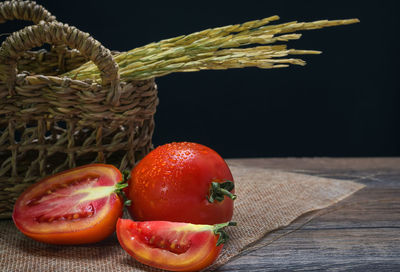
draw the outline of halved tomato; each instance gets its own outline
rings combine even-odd
[[[158,268],[173,271],[195,271],[200,270],[208,266],[214,262],[221,250],[227,236],[220,228],[230,225],[235,225],[235,223],[230,222],[214,225],[198,225],[187,223],[181,223],[165,221],[153,221],[137,222],[127,219],[119,219],[117,225],[117,234],[119,242],[125,251],[141,263]]]
[[[44,179],[33,185],[23,192],[17,200],[14,207],[13,216],[14,223],[23,234],[38,241],[55,244],[80,244],[97,242],[105,238],[114,232],[117,220],[122,214],[123,205],[120,197],[116,192],[120,189],[119,182],[123,179],[120,171],[112,165],[98,164],[91,164],[62,172]]]

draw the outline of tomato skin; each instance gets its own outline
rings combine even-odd
[[[209,193],[211,181],[223,182],[227,180],[233,181],[232,175],[225,161],[213,150],[205,146],[194,143],[182,142],[180,143],[172,143],[157,147],[139,162],[137,166],[132,170],[129,185],[129,197],[133,203],[128,208],[133,218],[139,221],[152,221],[157,220],[211,225],[231,221],[233,213],[233,200],[225,196],[222,202],[215,201],[211,204],[206,197]]]
[[[120,197],[113,189],[118,182],[122,180],[122,176],[118,169],[111,165],[101,164],[91,164],[68,170],[45,178],[29,187],[20,195],[15,204],[12,217],[17,228],[25,235],[37,241],[53,244],[82,244],[98,242],[106,238],[114,232],[118,218],[122,216],[123,203]],[[43,195],[43,191],[53,187],[62,185],[88,175],[98,175],[97,183],[101,186],[91,187],[85,191],[93,190],[93,188],[110,188],[105,191],[96,198],[95,194],[93,199],[88,201],[95,208],[100,208],[93,211],[93,216],[84,218],[80,215],[82,217],[49,222],[38,222],[37,219],[33,219],[30,208],[28,203],[38,195]],[[67,208],[69,196],[63,198],[64,202]],[[96,206],[97,202],[105,205],[100,206]],[[47,205],[51,205],[52,201],[48,201]],[[69,208],[74,208],[72,204]],[[68,192],[74,191],[70,189]],[[72,184],[71,188],[75,187]],[[86,202],[83,202],[82,207]]]
[[[61,233],[51,233],[47,234],[33,233],[28,232],[23,230],[22,226],[16,224],[19,230],[25,235],[37,241],[51,244],[68,245],[73,245],[95,243],[103,240],[112,234],[115,230],[116,222],[122,215],[122,210],[123,206],[121,201],[118,197],[114,197],[112,207],[107,216],[98,223],[91,227],[81,230],[73,232]]]
[[[150,266],[171,271],[198,271],[212,264],[218,256],[221,250],[223,245],[216,246],[218,236],[213,233],[213,226],[207,225],[197,225],[164,221],[157,221],[137,222],[127,219],[119,219],[117,223],[117,236],[120,244],[127,253],[140,262]],[[171,245],[176,242],[188,245],[182,252],[172,252]],[[163,243],[163,248],[160,247],[160,243]]]

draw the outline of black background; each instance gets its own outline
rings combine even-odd
[[[156,117],[156,128],[153,140],[155,146],[173,141],[195,141],[211,147],[225,157],[348,156],[400,156],[400,150],[400,103],[398,71],[399,56],[398,52],[399,18],[397,1],[322,1],[206,1],[164,2],[144,1],[50,1],[36,1],[43,5],[61,21],[90,33],[110,49],[124,51],[155,41],[218,26],[240,23],[277,14],[282,18],[278,22],[330,19],[360,18],[360,24],[302,32],[301,40],[288,42],[289,48],[322,50],[324,54],[301,57],[309,63],[304,67],[296,66],[282,69],[266,70],[253,68],[171,74],[158,79],[160,103]],[[0,33],[11,32],[20,28],[27,23],[11,21],[1,25]]]

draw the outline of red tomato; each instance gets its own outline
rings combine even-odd
[[[102,164],[93,164],[65,171],[46,178],[28,188],[17,200],[14,207],[13,216],[14,223],[21,232],[27,236],[38,241],[55,244],[80,244],[97,242],[105,238],[115,231],[116,222],[122,213],[122,202],[116,191],[122,178],[120,171],[113,166]]]
[[[227,223],[216,225],[196,225],[188,223],[181,223],[162,221],[135,222],[128,219],[119,219],[117,225],[117,236],[121,245],[125,251],[138,261],[147,265],[162,269],[173,271],[195,271],[203,269],[213,263],[222,249],[222,245],[227,237],[221,228],[230,225],[235,225],[235,223]]]
[[[211,225],[231,221],[233,213],[233,199],[235,199],[232,175],[225,161],[213,150],[205,146],[194,143],[183,142],[167,144],[158,147],[141,160],[131,173],[128,196],[133,204],[128,208],[133,218],[139,221],[169,221]]]

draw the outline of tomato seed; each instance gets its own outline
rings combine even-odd
[[[149,242],[151,244],[154,242],[155,238],[155,236],[152,236]]]
[[[79,218],[79,214],[77,213],[76,212],[73,216],[74,220],[75,219]]]
[[[37,205],[40,199],[38,198],[33,198],[35,199],[28,200],[26,203],[27,206],[32,206]]]
[[[93,213],[94,212],[94,208],[93,204],[90,203],[85,209],[85,211]]]

